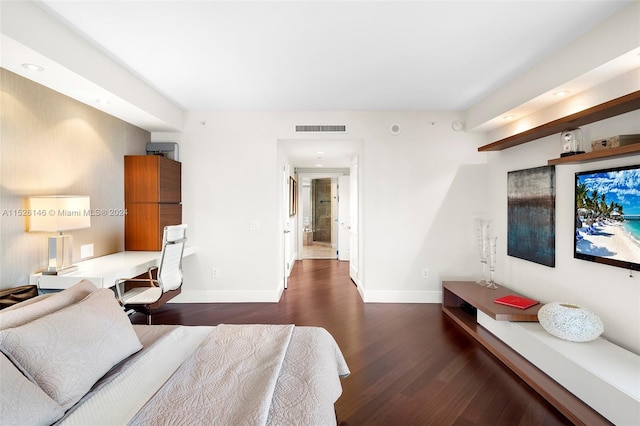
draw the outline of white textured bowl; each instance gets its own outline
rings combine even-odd
[[[552,302],[541,307],[538,313],[538,319],[543,328],[548,332],[554,336],[566,340],[576,342],[587,342],[595,339],[603,333],[604,329],[602,321],[596,314],[589,310],[569,303]]]

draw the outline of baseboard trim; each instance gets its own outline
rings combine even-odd
[[[365,303],[442,303],[442,291],[373,291],[364,289],[361,293]]]
[[[298,253],[297,252],[293,254],[288,263],[289,267],[286,271],[286,276],[289,277],[295,265],[296,261],[298,257]]]
[[[181,294],[172,299],[167,303],[261,303],[266,302],[275,303],[279,302],[283,290],[265,291],[239,291],[235,292],[225,291],[189,291],[183,289]],[[362,298],[364,303],[442,303],[442,291],[371,291],[363,289],[358,286],[358,290]]]
[[[279,302],[283,290],[265,291],[187,291],[183,289],[182,293],[171,300],[169,303],[259,303],[270,302],[275,303]]]

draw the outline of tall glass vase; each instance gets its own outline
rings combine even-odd
[[[497,237],[488,238],[488,253],[487,262],[489,270],[489,276],[490,276],[489,280],[486,284],[487,288],[496,289],[498,288],[494,280],[494,276],[496,260],[496,249]]]
[[[480,279],[476,283],[480,285],[486,286],[488,282],[486,278],[486,272],[489,253],[489,239],[491,220],[489,219],[476,219],[476,225],[478,245],[482,270],[482,274]]]

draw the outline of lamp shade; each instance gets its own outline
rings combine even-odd
[[[37,196],[35,197],[29,197],[29,208],[30,212],[29,231],[34,232],[40,231],[45,232],[59,232],[78,229],[89,228],[91,224],[90,221],[90,196]]]

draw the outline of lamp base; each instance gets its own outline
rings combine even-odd
[[[69,235],[59,235],[54,237],[49,237],[48,242],[48,268],[42,273],[46,275],[59,275],[71,272],[77,268],[77,266],[72,265],[72,246],[73,248],[72,237]]]

